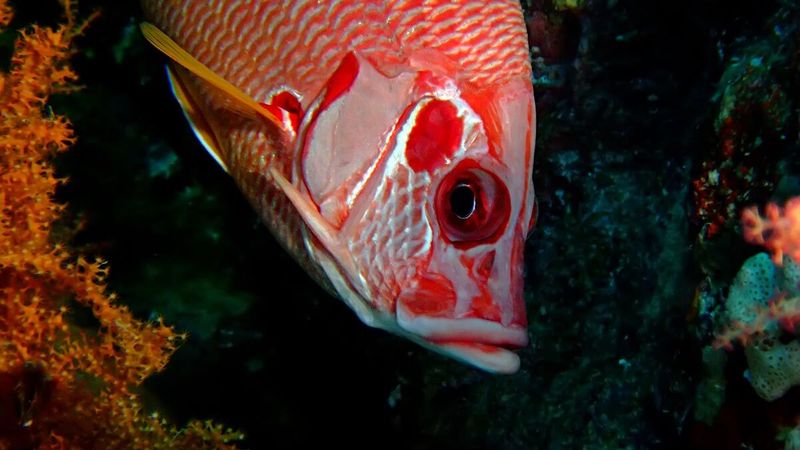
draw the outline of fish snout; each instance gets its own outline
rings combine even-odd
[[[411,299],[405,296],[401,296],[397,304],[397,322],[405,330],[433,342],[469,342],[513,348],[525,347],[528,343],[528,335],[524,325],[514,324],[505,325],[499,322],[476,317],[453,318],[427,314],[425,311],[419,311],[415,309],[415,299]]]
[[[513,320],[504,325],[496,314],[475,314],[476,311],[488,312],[496,309],[496,305],[489,308],[476,308],[474,299],[468,313],[463,315],[456,315],[456,292],[449,280],[443,277],[428,276],[414,289],[408,290],[399,296],[396,305],[396,320],[402,330],[425,341],[427,345],[442,353],[488,371],[499,373],[515,373],[519,367],[519,357],[510,350],[525,347],[529,342],[523,314],[521,320]]]

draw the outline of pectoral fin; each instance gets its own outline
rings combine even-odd
[[[194,133],[200,142],[207,151],[224,170],[229,173],[228,168],[221,155],[219,142],[206,118],[202,113],[198,105],[178,73],[167,64],[167,72],[169,81],[172,91],[183,111]]]
[[[348,273],[355,274],[355,265],[350,254],[340,241],[338,236],[338,232],[320,213],[317,207],[307,196],[302,193],[278,171],[274,168],[270,168],[270,173],[280,188],[291,202],[307,226],[329,252],[336,257],[337,261],[341,264]]]
[[[190,54],[164,33],[152,24],[144,22],[139,26],[145,38],[156,48],[176,63],[180,65],[202,80],[225,101],[224,108],[246,118],[255,119],[262,118],[273,124],[280,129],[286,131],[284,121],[269,110],[263,107],[257,102],[238,88],[217,74]]]

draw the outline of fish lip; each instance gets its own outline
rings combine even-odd
[[[414,315],[409,312],[402,300],[397,303],[396,317],[398,325],[407,332],[423,338],[433,343],[451,343],[455,342],[477,344],[500,348],[519,348],[527,346],[528,342],[527,328],[517,325],[506,325],[493,321],[477,318],[450,318]]]
[[[520,359],[517,354],[503,347],[475,343],[463,342],[442,342],[432,343],[427,344],[432,346],[433,350],[486,371],[497,374],[504,374],[508,375],[516,373],[520,367]]]

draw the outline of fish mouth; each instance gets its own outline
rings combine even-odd
[[[477,318],[449,318],[413,314],[402,299],[397,304],[396,316],[398,325],[405,331],[424,340],[425,345],[441,353],[490,372],[510,374],[519,370],[520,362],[518,355],[510,350],[525,347],[528,343],[528,336],[526,328],[518,325],[506,325],[493,321]]]

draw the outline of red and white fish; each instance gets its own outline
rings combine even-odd
[[[521,363],[512,349],[528,345],[523,294],[523,247],[536,215],[531,177],[535,134],[535,112],[526,30],[519,3],[514,0],[249,0],[141,0],[149,22],[141,27],[147,39],[170,58],[169,73],[174,92],[203,146],[236,181],[273,234],[310,274],[344,301],[366,324],[390,331],[436,351],[492,372],[513,373]]]

